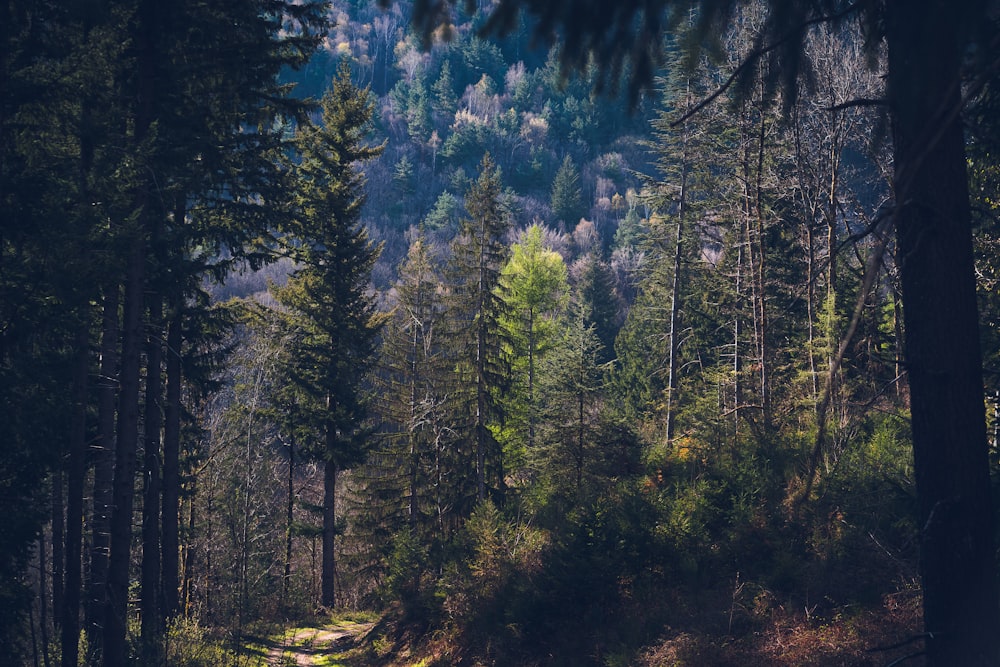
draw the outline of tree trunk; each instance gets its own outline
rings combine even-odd
[[[333,452],[331,448],[335,434],[330,432],[327,436],[327,456],[324,467],[324,493],[323,516],[321,580],[321,604],[332,610],[336,605],[336,557],[335,553],[336,535],[336,489],[339,470],[337,464],[333,459]]]
[[[51,474],[51,567],[50,571],[52,588],[52,621],[54,630],[58,630],[63,606],[63,586],[65,526],[64,478],[63,461],[60,455]]]
[[[87,385],[89,365],[89,323],[84,319],[77,333],[76,348],[76,363],[73,382],[74,386],[72,426],[70,441],[67,481],[65,569],[65,586],[63,599],[61,637],[62,667],[77,667],[80,626],[80,603],[82,576],[83,487],[86,470],[86,447]]]
[[[680,185],[675,236],[671,293],[669,347],[667,392],[666,403],[666,425],[665,436],[667,447],[673,446],[676,415],[675,403],[678,380],[678,359],[680,316],[680,299],[682,272],[683,240],[686,205],[688,170],[689,165],[687,124],[682,127],[682,147]],[[685,105],[690,105],[690,81],[688,83]]]
[[[145,172],[135,194],[135,220],[129,224],[129,239],[124,286],[119,410],[118,414],[109,564],[103,654],[103,667],[123,667],[127,660],[127,626],[129,573],[135,474],[138,438],[141,350],[144,340],[142,321],[147,247],[147,224],[150,217],[151,183]],[[156,28],[156,2],[144,0],[137,9],[136,45],[138,86],[132,143],[133,150],[140,152],[153,122],[154,72],[154,32]]]
[[[196,496],[193,484],[187,500],[187,536],[183,548],[181,587],[181,602],[183,606],[183,615],[188,618],[191,614],[193,589],[193,570],[195,563],[195,556],[190,541],[195,529],[196,507]]]
[[[162,514],[162,560],[161,564],[162,614],[165,619],[173,618],[178,612],[179,534],[179,506],[180,488],[179,455],[180,450],[182,369],[181,365],[182,317],[179,306],[175,305],[168,327],[166,354],[166,396],[163,444]]]
[[[162,297],[154,294],[150,299],[145,392],[144,443],[144,492],[142,522],[141,601],[140,607],[142,646],[145,661],[149,664],[155,664],[162,624],[160,613],[160,550],[159,527],[160,492],[160,432],[162,421],[161,405],[162,397]]]
[[[50,667],[49,651],[48,614],[47,610],[49,595],[46,583],[47,573],[46,537],[43,533],[38,539],[39,607],[39,630],[41,645],[41,653],[45,667]],[[38,665],[37,650],[36,650],[35,664]]]
[[[90,569],[87,628],[89,646],[93,652],[100,653],[103,639],[103,628],[107,594],[107,577],[110,546],[110,525],[112,509],[112,491],[114,467],[116,405],[118,392],[118,327],[119,289],[115,284],[104,296],[99,378],[97,386],[98,396],[98,437],[90,452],[94,462],[93,491],[93,512],[91,532]]]
[[[535,316],[534,307],[529,307],[528,318],[528,440],[527,444],[529,451],[533,450],[535,445],[536,415],[534,384],[534,368],[535,362],[534,358],[535,344]]]
[[[107,599],[103,639],[103,667],[121,667],[126,664],[127,650],[126,636],[127,630],[128,595],[134,488],[138,435],[141,351],[143,338],[142,311],[144,280],[145,244],[141,235],[137,233],[131,244],[128,271],[125,287],[119,408],[118,412],[110,534],[110,549],[107,578]]]
[[[958,35],[964,11],[946,0],[930,0],[917,4],[895,0],[887,2],[888,89],[894,140],[896,216],[905,323],[905,360],[910,386],[915,473],[921,526],[921,571],[924,601],[925,642],[929,665],[987,666],[1000,663],[998,600],[980,346],[969,201],[961,118],[960,61],[963,54]]]
[[[286,605],[291,576],[291,566],[294,531],[294,454],[295,445],[293,434],[288,444],[288,461],[286,511],[286,523],[285,552],[281,593],[282,597],[282,606]]]

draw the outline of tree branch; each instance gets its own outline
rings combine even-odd
[[[882,234],[868,258],[862,287],[859,293],[850,324],[841,341],[836,356],[831,360],[829,372],[825,381],[823,394],[817,413],[817,431],[816,438],[809,462],[805,488],[795,501],[795,506],[800,506],[806,502],[811,494],[820,457],[825,444],[827,415],[832,397],[834,380],[841,367],[844,357],[859,324],[867,298],[882,265],[882,259],[889,239],[888,235]]]
[[[795,36],[800,34],[808,28],[822,23],[837,20],[850,14],[869,1],[867,0],[856,0],[838,13],[814,18],[805,21],[776,41],[768,45],[756,49],[747,55],[737,68],[733,72],[712,94],[702,100],[676,120],[670,123],[671,128],[682,124],[699,112],[728,90],[741,74],[757,62],[764,56],[782,46]]]

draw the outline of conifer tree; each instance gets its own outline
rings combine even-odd
[[[392,311],[383,331],[378,364],[373,379],[376,398],[372,405],[380,428],[365,465],[356,476],[360,483],[358,507],[354,513],[354,524],[369,555],[362,567],[385,572],[398,534],[404,530],[407,536],[423,545],[441,544],[446,538],[445,529],[457,523],[451,511],[450,481],[461,471],[454,469],[445,449],[445,432],[450,422],[445,415],[447,370],[440,340],[442,311],[441,278],[435,266],[436,252],[421,234],[411,245],[393,290]]]
[[[554,218],[557,222],[561,222],[569,229],[573,229],[585,213],[578,169],[570,156],[566,155],[554,178],[551,195],[551,206]]]
[[[448,308],[448,346],[455,362],[454,416],[462,421],[455,425],[462,456],[467,456],[472,485],[457,502],[465,516],[471,509],[471,500],[483,501],[490,495],[502,502],[505,484],[502,451],[494,431],[503,421],[501,399],[509,384],[509,360],[506,351],[506,335],[500,322],[507,309],[500,287],[500,276],[508,253],[503,237],[510,225],[509,217],[502,204],[500,173],[488,153],[480,162],[480,174],[465,195],[467,218],[462,220],[459,234],[453,244],[449,278],[452,294]]]
[[[561,494],[582,503],[587,479],[597,471],[602,440],[600,432],[601,406],[605,377],[601,362],[601,343],[588,316],[589,304],[576,293],[561,340],[544,359],[540,368],[539,395],[542,416],[538,451],[529,451],[528,455],[537,474],[548,480],[548,484]]]
[[[582,264],[576,284],[577,297],[587,305],[584,311],[588,326],[592,324],[601,344],[599,355],[602,364],[615,358],[615,341],[621,327],[619,308],[620,299],[614,276],[609,265],[594,252],[590,252],[578,261]]]
[[[318,125],[306,124],[296,133],[295,146],[300,161],[289,165],[292,187],[292,219],[285,232],[285,249],[300,264],[285,286],[274,290],[279,302],[295,314],[294,325],[298,333],[290,374],[309,392],[322,432],[322,443],[315,454],[324,462],[324,494],[322,604],[331,607],[336,604],[336,500],[339,473],[359,463],[364,457],[366,403],[363,383],[373,355],[381,321],[369,290],[370,273],[379,252],[359,225],[363,196],[364,178],[355,165],[379,155],[382,147],[366,145],[365,138],[373,113],[368,94],[351,83],[349,65],[342,63],[332,87],[321,100],[322,117]]]
[[[543,245],[542,228],[536,223],[523,232],[520,242],[513,244],[510,258],[502,270],[501,279],[508,311],[502,319],[512,345],[511,354],[513,377],[506,410],[508,421],[505,440],[509,441],[508,448],[519,452],[533,447],[538,419],[536,395],[536,371],[538,363],[554,342],[558,322],[568,294],[567,270],[561,255]]]

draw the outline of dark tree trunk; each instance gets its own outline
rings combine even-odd
[[[39,594],[39,632],[41,644],[41,654],[45,667],[50,667],[49,651],[48,616],[47,610],[49,595],[46,583],[48,576],[46,569],[48,560],[46,546],[46,538],[44,534],[38,540]],[[36,646],[35,664],[38,665],[37,646]],[[31,633],[34,635],[33,624]]]
[[[178,613],[179,531],[179,508],[180,486],[179,461],[180,444],[182,372],[180,350],[182,343],[182,315],[178,307],[173,313],[168,327],[166,357],[166,399],[163,441],[162,524],[162,615],[169,620]]]
[[[109,564],[103,654],[103,667],[123,667],[127,660],[127,626],[129,573],[135,474],[138,438],[141,350],[145,339],[142,320],[147,246],[147,225],[151,215],[151,184],[146,172],[135,194],[135,221],[130,231],[124,285],[119,409],[118,413]],[[133,148],[138,151],[145,141],[153,120],[154,74],[153,70],[156,3],[150,0],[139,3],[135,38],[136,70],[138,83],[133,135]]]
[[[138,434],[141,348],[143,339],[142,306],[144,281],[145,245],[141,236],[132,241],[124,299],[122,353],[120,379],[120,396],[117,425],[110,540],[107,580],[107,597],[103,641],[103,667],[119,667],[126,664],[127,647],[126,642],[130,556]]]
[[[194,534],[196,514],[196,498],[194,485],[193,484],[187,502],[187,537],[183,546],[181,586],[181,602],[183,606],[183,613],[185,617],[189,616],[192,602],[193,575],[195,562],[195,554],[190,542],[190,536]]]
[[[324,494],[322,546],[321,581],[321,605],[331,609],[336,606],[336,557],[335,553],[336,535],[336,487],[339,470],[337,464],[332,458],[332,449],[330,441],[334,438],[332,434],[328,436],[328,449],[324,469]]]
[[[905,361],[910,383],[915,472],[921,524],[921,565],[928,664],[937,667],[948,665],[981,666],[1000,664],[998,600],[980,346],[969,205],[962,126],[960,76],[961,43],[957,38],[964,11],[947,0],[930,0],[917,4],[897,0],[887,3],[888,87],[892,115],[895,164],[896,221],[905,317]]]
[[[65,522],[64,479],[63,461],[61,456],[51,474],[51,540],[52,546],[51,555],[52,613],[52,621],[54,629],[58,630],[63,604],[63,580],[65,535],[64,530]]]
[[[140,609],[142,645],[145,661],[151,664],[155,663],[159,636],[162,628],[159,600],[160,596],[160,550],[159,527],[160,492],[160,432],[162,421],[161,405],[162,383],[162,297],[155,295],[150,298],[147,352],[144,416],[144,490],[142,522],[141,599]]]
[[[112,489],[114,469],[115,434],[115,420],[118,389],[117,376],[118,372],[119,290],[117,284],[104,295],[100,368],[97,386],[98,396],[98,437],[90,452],[94,462],[93,493],[93,509],[90,557],[90,573],[87,626],[88,642],[92,651],[100,653],[103,637],[103,626],[106,604],[108,563],[110,547],[110,526],[112,507]]]
[[[291,566],[294,531],[294,465],[295,443],[293,435],[288,444],[288,458],[286,512],[286,523],[285,552],[282,585],[282,606],[286,606],[291,579]]]
[[[676,417],[676,395],[678,384],[678,360],[680,317],[680,300],[682,273],[683,239],[686,210],[687,183],[689,163],[688,146],[688,132],[686,124],[681,130],[683,146],[681,160],[681,169],[674,249],[671,294],[667,393],[666,400],[666,417],[665,440],[668,447],[673,445]],[[690,98],[685,101],[690,104]]]
[[[72,425],[70,440],[67,480],[65,571],[65,586],[63,599],[61,637],[62,667],[77,667],[80,626],[80,604],[82,577],[83,486],[86,469],[86,430],[87,386],[89,363],[89,324],[84,320],[77,333],[76,348],[77,355],[73,383],[74,387]]]

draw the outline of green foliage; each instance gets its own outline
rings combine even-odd
[[[455,196],[446,190],[437,199],[432,210],[426,216],[424,223],[429,231],[446,230],[454,229],[457,225],[459,217],[459,202]]]
[[[604,386],[604,374],[600,363],[601,345],[592,325],[587,322],[588,308],[578,300],[573,304],[561,337],[552,351],[542,360],[539,370],[539,434],[537,447],[527,452],[534,474],[557,497],[566,498],[571,504],[584,503],[591,496],[597,479],[607,470],[605,457],[609,457],[613,440],[603,430],[602,397]]]
[[[440,122],[445,125],[450,124],[458,107],[458,98],[455,91],[455,84],[452,76],[450,63],[446,60],[442,65],[439,76],[432,86],[433,101],[432,103],[433,109]]]
[[[551,194],[551,207],[555,220],[563,223],[569,228],[574,228],[579,221],[586,213],[583,203],[579,172],[571,157],[567,154],[554,178]]]
[[[410,196],[414,193],[414,167],[412,162],[407,155],[403,155],[397,163],[393,175],[393,179],[404,199]]]
[[[561,256],[543,245],[541,226],[533,225],[522,234],[521,241],[512,246],[511,255],[500,276],[501,290],[507,307],[501,318],[501,325],[507,330],[512,364],[512,387],[505,400],[504,450],[509,460],[508,468],[514,472],[521,467],[525,452],[534,446],[536,424],[538,420],[536,396],[536,370],[555,341],[562,311],[565,307],[568,295],[567,269]]]
[[[284,287],[273,288],[278,301],[291,311],[295,351],[291,357],[290,377],[310,394],[316,411],[322,412],[324,439],[322,457],[333,457],[345,469],[359,461],[362,453],[352,435],[358,432],[364,413],[364,399],[359,389],[363,377],[371,361],[380,324],[367,285],[378,251],[358,225],[362,199],[363,178],[354,165],[379,154],[380,148],[363,144],[371,117],[371,107],[366,95],[351,84],[349,68],[344,64],[330,91],[322,98],[322,126],[305,126],[298,131],[295,142],[302,159],[290,167],[295,186],[292,198],[293,216],[286,244],[287,252],[301,264]]]
[[[196,617],[189,618],[180,617],[171,620],[167,629],[165,642],[166,648],[165,660],[168,665],[179,667],[209,667],[233,663],[239,659],[234,652],[226,648],[221,640],[202,625]]]
[[[465,201],[468,217],[461,221],[460,233],[453,243],[448,276],[453,292],[448,304],[447,339],[445,344],[455,368],[452,410],[456,418],[453,428],[463,449],[467,447],[475,476],[475,496],[480,503],[490,494],[503,495],[505,484],[503,454],[493,429],[503,421],[501,398],[509,385],[509,363],[507,335],[501,323],[508,309],[501,290],[501,274],[508,255],[504,237],[511,221],[503,205],[499,170],[488,154],[481,161],[479,176],[466,193]],[[471,509],[471,496],[456,504]]]
[[[427,546],[410,528],[403,528],[392,537],[392,551],[388,559],[388,565],[385,583],[385,592],[389,599],[397,602],[402,606],[404,623],[411,624],[417,623],[423,625],[436,621],[434,608],[436,604],[432,575],[432,571],[429,567]]]

